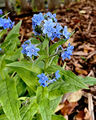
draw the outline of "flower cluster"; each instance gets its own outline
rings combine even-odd
[[[71,34],[68,32],[67,27],[66,25],[64,28],[58,23],[57,24],[56,14],[53,14],[49,12],[43,15],[42,13],[36,14],[33,16],[32,21],[32,25],[33,31],[35,34],[36,35],[40,35],[41,34],[45,36],[46,35],[52,40],[56,39],[54,38],[59,38],[59,39],[63,37],[64,38],[69,39],[69,38]]]
[[[11,28],[12,28],[14,24],[15,23],[11,21],[9,17],[7,18],[9,19],[4,18],[0,18],[0,27],[4,29]]]
[[[8,19],[1,17],[0,18],[0,28],[7,29],[8,28],[12,28],[14,26],[14,22],[11,21],[9,17],[8,18]],[[3,12],[0,8],[0,15],[4,14],[3,13]]]
[[[36,76],[39,78],[39,82],[41,86],[45,87],[49,85],[51,83],[52,83],[60,78],[59,70],[58,69],[55,73],[55,77],[52,79],[48,78],[44,73],[42,73]]]
[[[31,42],[32,41],[28,40],[23,43],[25,44],[22,44],[22,48],[23,48],[21,52],[24,54],[25,54],[31,58],[32,58],[32,55],[37,56],[38,56],[38,53],[37,53],[40,49],[35,47],[35,45],[31,44]]]
[[[71,46],[69,42],[67,49],[63,52],[61,54],[62,59],[65,60],[66,58],[70,59],[72,57],[70,57],[72,54],[74,47],[75,46]]]

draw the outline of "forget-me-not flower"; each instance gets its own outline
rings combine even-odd
[[[74,47],[69,44],[71,43],[69,43],[67,48],[66,51],[62,52],[61,56],[63,60],[67,58],[70,59],[72,57],[70,57],[72,54]]]
[[[54,82],[60,78],[59,70],[58,69],[55,73],[55,77],[53,78],[54,77],[50,78],[49,78],[43,73],[42,73],[36,76],[39,78],[39,82],[41,86],[45,87]]]
[[[55,27],[56,23],[53,22],[52,19],[47,19],[49,20],[44,20],[45,24],[44,22],[44,27],[43,32],[45,35],[46,33],[48,37],[51,38],[52,37],[52,33],[54,33],[56,31],[54,27]]]
[[[25,44],[22,44],[22,48],[23,48],[21,52],[23,53],[21,54],[27,54],[26,46],[27,47],[30,43],[31,45],[31,41],[29,40],[28,40],[23,43]]]
[[[60,38],[62,34],[61,31],[63,28],[60,24],[57,24],[55,30],[55,31],[52,35],[51,39],[54,40],[56,38]]]
[[[35,47],[35,45],[31,44],[29,45],[25,48],[27,52],[26,55],[27,53],[27,57],[28,55],[31,59],[32,55],[34,56],[38,56],[40,54],[36,53],[41,49]]]
[[[54,79],[52,79],[47,82],[48,84],[52,83],[56,81],[55,77]]]
[[[66,39],[69,39],[71,34],[72,33],[68,32],[67,26],[65,26],[63,31],[63,35],[64,35]]]
[[[6,19],[7,18],[0,18],[0,27],[1,27],[5,28],[3,29],[12,28],[14,24],[15,23],[11,21],[10,18]]]
[[[39,78],[39,83],[42,84],[40,85],[44,87],[48,86],[48,83],[47,83],[49,79],[48,78],[44,73],[42,73],[36,76]]]
[[[35,45],[31,44],[31,41],[29,39],[27,42],[26,40],[22,46],[22,48],[23,48],[21,52],[24,54],[25,54],[31,58],[32,58],[32,55],[36,56],[40,55],[37,53],[40,49],[35,47]]]
[[[38,13],[40,14],[35,14],[32,19],[32,27],[33,31],[35,34],[36,35],[41,34],[38,32],[39,30],[40,29],[41,31],[40,27],[38,27],[42,24],[41,23],[44,19],[44,17],[42,13]],[[36,29],[37,27],[37,30]]]
[[[32,22],[36,27],[36,25],[40,25],[41,23],[44,19],[44,17],[42,13],[38,13],[40,14],[34,14],[33,19],[32,17]]]
[[[46,17],[50,18],[55,22],[57,22],[56,15],[57,14],[52,14],[51,12],[47,12],[44,16],[48,16]]]

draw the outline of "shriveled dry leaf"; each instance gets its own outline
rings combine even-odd
[[[83,94],[84,93],[80,90],[78,91],[73,93],[67,97],[67,100],[70,102],[76,102],[80,100]]]
[[[81,69],[77,67],[76,66],[75,70],[78,74],[87,75],[88,75],[88,72],[85,70]]]
[[[61,110],[61,114],[65,116],[66,115],[70,115],[74,109],[78,104],[77,102],[73,102],[69,103],[70,102],[66,101],[64,102],[64,106]]]
[[[74,120],[84,120],[84,116],[85,116],[84,110],[80,111],[78,113],[74,118]]]

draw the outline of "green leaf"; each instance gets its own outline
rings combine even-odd
[[[19,57],[20,59],[21,51],[22,48],[17,49],[14,53],[13,51],[12,54],[8,55],[7,54],[6,60],[13,62],[14,61],[18,60]]]
[[[20,40],[18,39],[19,35],[19,31],[21,24],[21,20],[17,25],[13,27],[13,28],[8,34],[4,41],[1,45],[1,46],[5,51],[8,55],[9,54],[13,52],[14,52],[15,48],[16,50],[17,45],[21,44],[20,43]]]
[[[10,38],[13,34],[17,35],[18,34],[19,36],[19,32],[22,21],[20,21],[20,22],[13,27],[13,28],[8,34],[5,40],[6,41],[10,39]]]
[[[52,118],[52,120],[67,120],[61,115],[53,115]]]
[[[36,93],[37,101],[38,105],[42,99],[46,97],[47,99],[48,97],[48,88],[47,87],[43,88],[41,85],[39,88],[38,86]]]
[[[54,99],[50,100],[50,106],[52,113],[54,113],[61,100],[62,97],[60,96]]]
[[[35,38],[31,38],[28,40],[31,40],[31,43],[34,44],[39,44],[40,42],[41,41]]]
[[[7,75],[7,78],[3,80],[1,78],[0,81],[0,102],[6,115],[9,120],[21,120],[19,109],[19,105],[17,100],[18,98],[16,88],[15,81],[12,80],[14,79],[10,79]]]
[[[49,74],[53,72],[57,72],[55,71],[59,70],[61,75],[62,75],[63,79],[65,82],[66,83],[70,84],[70,87],[72,85],[73,86],[78,90],[84,88],[88,89],[87,85],[78,78],[78,76],[76,76],[73,72],[65,70],[61,67],[56,65],[55,65],[48,67],[46,70],[46,72],[50,73]]]
[[[96,78],[92,77],[87,77],[83,78],[79,77],[81,80],[83,82],[88,85],[95,85],[96,83]]]
[[[58,42],[53,44],[52,46],[51,44],[49,51],[50,49],[49,53],[52,54],[55,49],[66,42],[66,40],[62,40],[58,41]]]
[[[4,34],[7,33],[7,29],[0,31],[0,40]]]
[[[76,89],[76,86],[72,84],[71,85],[67,83],[63,82],[65,81],[61,82],[57,81],[52,84],[48,86],[49,95],[49,99],[56,99],[59,95],[60,97],[66,93],[73,92],[77,91],[79,88],[77,87]]]
[[[43,98],[39,104],[39,111],[42,117],[42,120],[51,120],[52,110],[51,112],[50,106],[50,102],[47,98]]]
[[[13,78],[16,82],[16,85],[18,96],[21,96],[25,94],[26,90],[26,85],[21,79],[18,75],[14,75],[16,76]]]
[[[48,45],[49,46],[48,42],[49,44],[49,40],[47,39],[48,38],[44,39],[42,46],[43,51],[47,46]]]
[[[6,63],[5,62],[5,57],[7,56],[4,55],[0,57],[0,70],[1,70],[5,67]]]
[[[80,89],[83,89],[84,88],[88,89],[87,85],[78,78],[78,76],[76,76],[73,72],[64,70],[64,71],[61,72],[63,73],[65,82],[71,84],[69,85],[73,85],[78,89],[76,90]]]
[[[43,120],[51,120],[51,117],[52,111],[50,107],[50,100],[48,98],[48,88],[47,87],[43,88],[41,85],[40,88],[39,86],[36,93],[37,101],[37,102],[39,106],[39,111],[41,115],[42,119]]]
[[[21,112],[20,110],[22,120],[32,120],[32,117],[37,113],[38,107],[37,102],[36,104],[34,100],[31,100],[31,103],[26,105],[27,106],[23,106],[21,109]]]
[[[42,120],[42,119],[41,115],[37,113],[33,118],[32,120]]]
[[[32,65],[32,63],[26,61],[22,61],[20,62],[16,62],[6,65],[9,67],[10,67],[15,70],[22,79],[26,84],[27,85],[34,91],[35,91],[38,84],[37,75],[37,74],[41,73],[41,69],[37,66],[36,65]]]
[[[0,115],[0,120],[8,120],[5,114],[1,114],[3,115]]]

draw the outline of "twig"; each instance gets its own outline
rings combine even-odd
[[[88,26],[87,31],[88,33],[90,31],[91,25],[93,21],[92,17],[91,19]]]
[[[95,120],[94,112],[94,108],[93,103],[92,96],[89,92],[88,95],[88,107],[90,115],[92,119],[93,120]]]
[[[87,60],[89,59],[96,54],[96,51],[95,51],[93,52],[92,52],[88,55]]]

